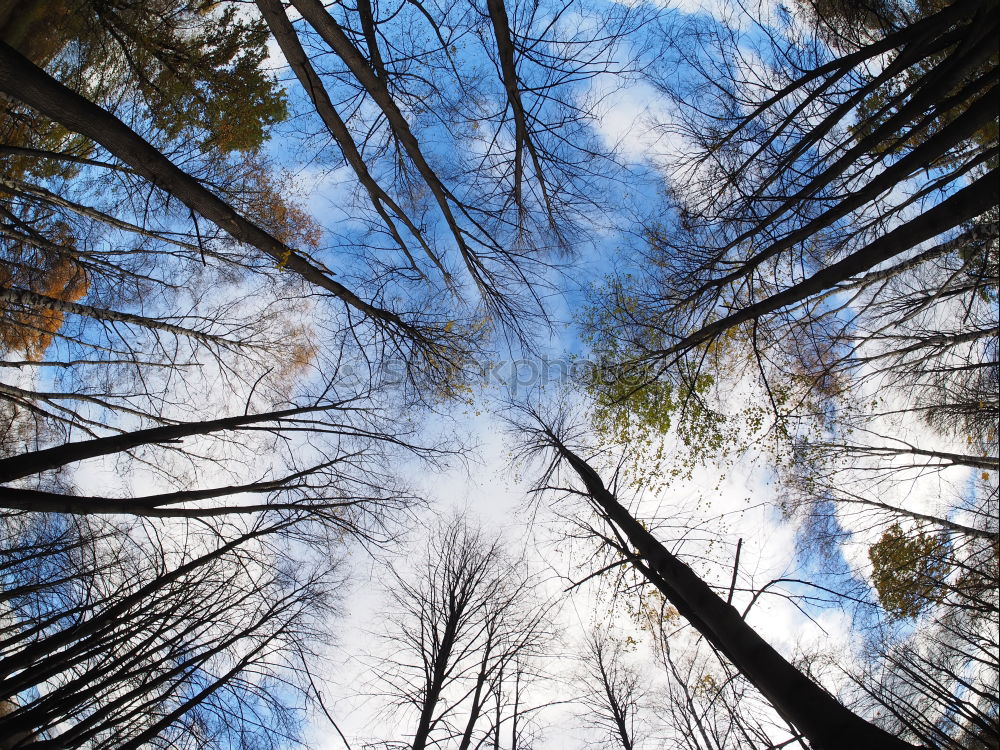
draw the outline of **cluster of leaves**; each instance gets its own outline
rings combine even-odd
[[[242,186],[240,198],[248,214],[256,219],[259,225],[290,247],[311,251],[319,250],[322,240],[322,228],[314,217],[296,198],[296,190],[293,175],[284,170],[276,170],[259,154],[252,152],[244,154],[240,163],[239,182]]]
[[[263,71],[261,65],[266,55],[267,27],[261,22],[244,22],[235,20],[236,9],[230,6],[206,30],[201,37],[188,41],[189,47],[181,52],[180,65],[165,64],[148,92],[156,121],[168,136],[176,137],[187,130],[203,131],[209,135],[202,143],[202,148],[214,147],[224,151],[253,150],[263,143],[271,126],[285,120],[288,114],[285,96],[275,81]],[[198,76],[187,74],[185,70],[204,71]]]
[[[23,243],[12,243],[6,264],[0,267],[0,288],[20,288],[58,300],[72,302],[86,295],[90,283],[85,270],[73,257],[73,238],[69,226],[59,221],[40,221],[34,228],[47,234],[53,247],[60,248],[60,253],[44,251]],[[59,310],[29,308],[0,299],[0,354],[20,350],[28,360],[39,361],[63,323],[64,314]]]
[[[209,0],[157,0],[151,3],[114,0],[74,3],[63,0],[36,0],[11,6],[0,18],[0,38],[34,62],[98,100],[121,106],[124,92],[139,95],[139,109],[134,116],[146,118],[168,142],[181,138],[207,152],[255,151],[264,144],[273,125],[288,119],[286,94],[274,77],[261,66],[267,55],[267,26],[259,19],[248,19],[233,5],[220,6]],[[94,149],[86,140],[28,110],[10,109],[0,112],[0,137],[5,145],[24,146],[88,157]],[[73,166],[14,156],[10,166],[15,172],[27,170],[40,176],[73,175]]]
[[[631,599],[626,599],[626,606],[630,619],[638,626],[641,631],[657,634],[666,626],[678,626],[681,622],[681,617],[677,609],[673,605],[668,604],[663,594],[657,589],[650,586],[641,588],[637,603]]]
[[[90,75],[100,74],[98,50],[122,68],[114,72],[136,83],[153,122],[169,140],[181,137],[196,140],[203,150],[248,151],[258,149],[267,138],[270,127],[288,117],[286,96],[274,78],[260,66],[266,57],[267,28],[261,19],[246,19],[233,4],[220,7],[209,0],[159,0],[153,3],[134,3],[127,0],[112,0],[86,5],[78,36],[72,40],[90,62]],[[104,84],[109,87],[119,82],[111,75]],[[106,53],[117,48],[114,56]]]
[[[672,476],[688,476],[695,466],[720,455],[733,436],[735,427],[730,418],[708,404],[717,380],[713,373],[691,369],[657,373],[641,364],[645,354],[656,345],[655,325],[629,326],[638,311],[639,302],[630,289],[633,277],[607,280],[604,286],[593,291],[594,303],[585,307],[579,317],[584,340],[596,362],[585,377],[584,388],[593,403],[592,422],[599,439],[611,445],[628,445],[639,451],[643,460],[651,460],[656,476],[667,459],[674,463],[667,471]],[[674,433],[686,456],[667,455],[665,437]]]
[[[899,523],[895,523],[884,532],[879,541],[870,547],[868,555],[873,568],[872,582],[883,608],[892,615],[899,618],[913,618],[930,605],[941,600],[943,584],[950,567],[946,554],[949,547],[946,539],[941,536],[920,531],[912,533],[903,530]]]

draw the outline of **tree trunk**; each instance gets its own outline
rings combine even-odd
[[[642,526],[604,485],[596,471],[552,434],[548,433],[551,445],[579,476],[592,500],[613,523],[619,527],[644,561],[637,566],[695,628],[759,689],[779,713],[807,738],[815,750],[841,750],[845,748],[881,750],[913,750],[914,746],[895,737],[848,710],[832,696],[800,672],[775,650],[742,619],[736,609],[726,603],[686,565],[673,555]]]
[[[314,107],[338,145],[345,160],[354,171],[359,181],[368,193],[373,206],[382,218],[394,239],[416,269],[417,267],[386,208],[393,212],[420,244],[428,256],[446,278],[448,274],[440,260],[425,241],[422,234],[405,213],[379,184],[371,174],[347,126],[336,110],[326,90],[303,49],[281,3],[277,0],[256,0],[258,7],[287,61],[311,100]]]
[[[243,216],[230,205],[205,188],[194,178],[181,170],[159,151],[112,114],[58,82],[7,44],[0,42],[0,91],[25,104],[64,126],[98,143],[141,175],[226,231],[236,239],[255,247],[275,260],[279,268],[286,267],[373,319],[398,331],[414,334],[413,329],[392,312],[370,305],[331,277],[333,273],[319,267]]]
[[[660,360],[672,354],[691,349],[710,340],[736,325],[756,319],[831,288],[854,275],[861,273],[942,233],[984,214],[996,205],[1000,197],[1000,180],[997,170],[993,170],[932,208],[852,254],[793,286],[768,298],[745,306],[739,311],[707,325],[653,355]]]
[[[71,314],[98,320],[134,325],[153,330],[163,331],[181,337],[192,338],[207,344],[215,344],[226,347],[236,347],[245,346],[241,342],[232,340],[147,317],[92,306],[59,299],[36,293],[26,289],[11,287],[0,287],[0,301],[34,309],[48,310],[64,314]]]
[[[7,482],[87,459],[125,451],[146,444],[177,442],[186,437],[227,430],[233,430],[260,422],[277,421],[290,417],[335,408],[331,407],[303,407],[256,414],[236,416],[198,422],[188,422],[133,431],[107,437],[64,444],[50,448],[17,455],[0,460],[0,482]]]

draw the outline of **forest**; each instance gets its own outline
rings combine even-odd
[[[1000,5],[990,0],[168,0],[0,0],[0,749],[323,750],[1000,750],[1000,275],[998,137]]]

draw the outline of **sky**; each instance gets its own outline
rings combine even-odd
[[[567,595],[567,580],[583,577],[589,568],[578,556],[552,554],[563,527],[546,500],[532,502],[533,471],[511,459],[519,440],[505,421],[502,401],[508,398],[548,398],[563,394],[573,402],[580,399],[563,385],[510,377],[515,367],[528,374],[532,368],[509,361],[492,371],[492,379],[471,405],[459,404],[426,426],[431,431],[456,429],[473,448],[471,455],[445,473],[425,477],[419,483],[431,505],[420,517],[428,527],[435,517],[462,511],[480,525],[500,535],[548,575],[546,593],[563,604],[559,607],[560,635],[552,650],[560,672],[573,672],[584,633],[596,616],[597,596],[589,586]],[[705,553],[703,544],[689,542],[679,550],[693,554],[696,568],[722,587],[728,583],[736,540],[742,540],[739,587],[752,589],[772,580],[795,574],[797,521],[784,518],[774,510],[777,488],[765,458],[732,453],[723,475],[717,465],[700,466],[691,478],[645,498],[638,507],[640,518],[668,518],[677,513],[709,525],[722,548],[710,565],[699,565],[696,558]],[[339,727],[355,748],[380,740],[400,739],[412,726],[393,724],[376,692],[369,665],[378,652],[377,634],[390,605],[382,585],[387,565],[407,565],[407,555],[356,552],[351,555],[352,573],[343,605],[344,618],[336,623],[337,642],[328,649],[329,666],[323,693]],[[860,645],[852,635],[850,617],[836,610],[802,612],[785,598],[764,596],[754,606],[747,620],[785,656],[819,646],[846,655]],[[611,113],[601,124],[601,136],[638,160],[653,141],[643,120],[651,100],[649,91],[640,86],[618,92],[608,106]],[[540,712],[537,717],[543,733],[537,750],[576,750],[601,739],[581,729],[576,707],[561,705]],[[583,349],[577,326],[561,324],[538,348],[555,362]],[[318,750],[341,748],[345,745],[322,716],[316,716],[311,727]],[[556,680],[538,693],[540,703],[565,697],[565,683]],[[601,277],[602,260],[599,248],[581,262],[593,279]],[[581,290],[570,287],[557,319],[572,321],[571,303]],[[643,634],[634,623],[615,621],[621,633],[642,640]],[[734,603],[745,607],[751,594],[736,592]],[[418,550],[422,531],[417,527],[409,537]],[[639,655],[650,656],[646,643]]]

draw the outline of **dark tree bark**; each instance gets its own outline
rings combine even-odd
[[[300,252],[289,247],[247,219],[176,166],[160,152],[114,116],[55,80],[8,45],[0,42],[0,90],[68,128],[100,144],[142,176],[198,213],[224,229],[235,238],[252,246],[274,259],[279,267],[286,267],[316,286],[329,292],[377,323],[398,332],[414,334],[415,330],[394,313],[369,304],[332,278],[331,272],[316,265]]]
[[[268,24],[286,59],[313,103],[314,107],[340,148],[345,160],[352,169],[368,195],[374,208],[385,223],[391,235],[415,268],[416,264],[409,252],[405,239],[400,235],[390,214],[394,215],[420,244],[426,254],[447,279],[448,274],[438,257],[424,238],[423,234],[393,199],[378,183],[370,172],[347,126],[335,108],[323,84],[309,60],[279,0],[257,0],[257,5]]]
[[[848,747],[912,750],[914,746],[893,736],[847,709],[832,696],[796,669],[745,622],[735,608],[729,605],[685,564],[667,550],[617,499],[606,487],[597,472],[582,458],[563,443],[559,435],[543,425],[536,429],[539,442],[555,452],[558,462],[566,462],[580,479],[586,495],[605,519],[619,529],[638,554],[632,563],[652,583],[710,644],[721,652],[770,702],[777,712],[803,734],[817,750],[837,750]]]
[[[5,542],[4,566],[0,567],[0,591],[6,594],[4,627],[0,635],[0,743],[4,750],[59,750],[100,745],[137,748],[155,739],[187,748],[192,740],[204,748],[228,746],[234,737],[254,737],[255,746],[274,749],[281,744],[280,724],[287,719],[285,699],[301,691],[295,669],[285,660],[307,646],[313,634],[306,614],[323,611],[324,571],[303,571],[288,578],[267,572],[248,576],[246,566],[267,561],[263,537],[283,530],[283,525],[260,526],[226,543],[181,551],[154,538],[131,538],[119,527],[88,521],[78,525],[40,516],[27,525],[8,515],[0,515],[0,530]],[[266,678],[280,680],[286,698],[267,695]],[[60,570],[61,577],[46,575],[46,570]]]
[[[530,577],[513,561],[506,559],[496,540],[490,540],[461,517],[438,525],[429,541],[426,558],[418,562],[416,577],[402,571],[394,574],[393,606],[386,638],[398,652],[378,669],[387,688],[387,695],[395,704],[412,708],[416,714],[410,744],[412,750],[426,750],[451,737],[459,748],[481,747],[497,736],[503,721],[511,721],[530,710],[520,702],[522,685],[518,681],[512,706],[503,700],[507,683],[524,679],[524,666],[538,655],[548,636],[547,603],[537,601]],[[497,714],[492,720],[487,705],[492,698],[497,702]]]
[[[242,415],[198,422],[183,423],[145,429],[91,440],[75,442],[14,456],[0,460],[0,482],[5,482],[39,473],[90,458],[122,452],[142,445],[177,442],[187,437],[227,430],[237,430],[248,426],[279,422],[284,419],[336,409],[336,405],[324,407],[302,407],[257,414]]]
[[[738,311],[683,336],[679,341],[652,354],[655,359],[660,360],[691,349],[712,339],[742,323],[763,318],[768,314],[802,301],[831,288],[961,224],[975,219],[992,209],[1000,199],[1000,177],[995,169],[981,177],[921,215],[873,241],[867,246],[793,286],[761,301],[748,304]]]

